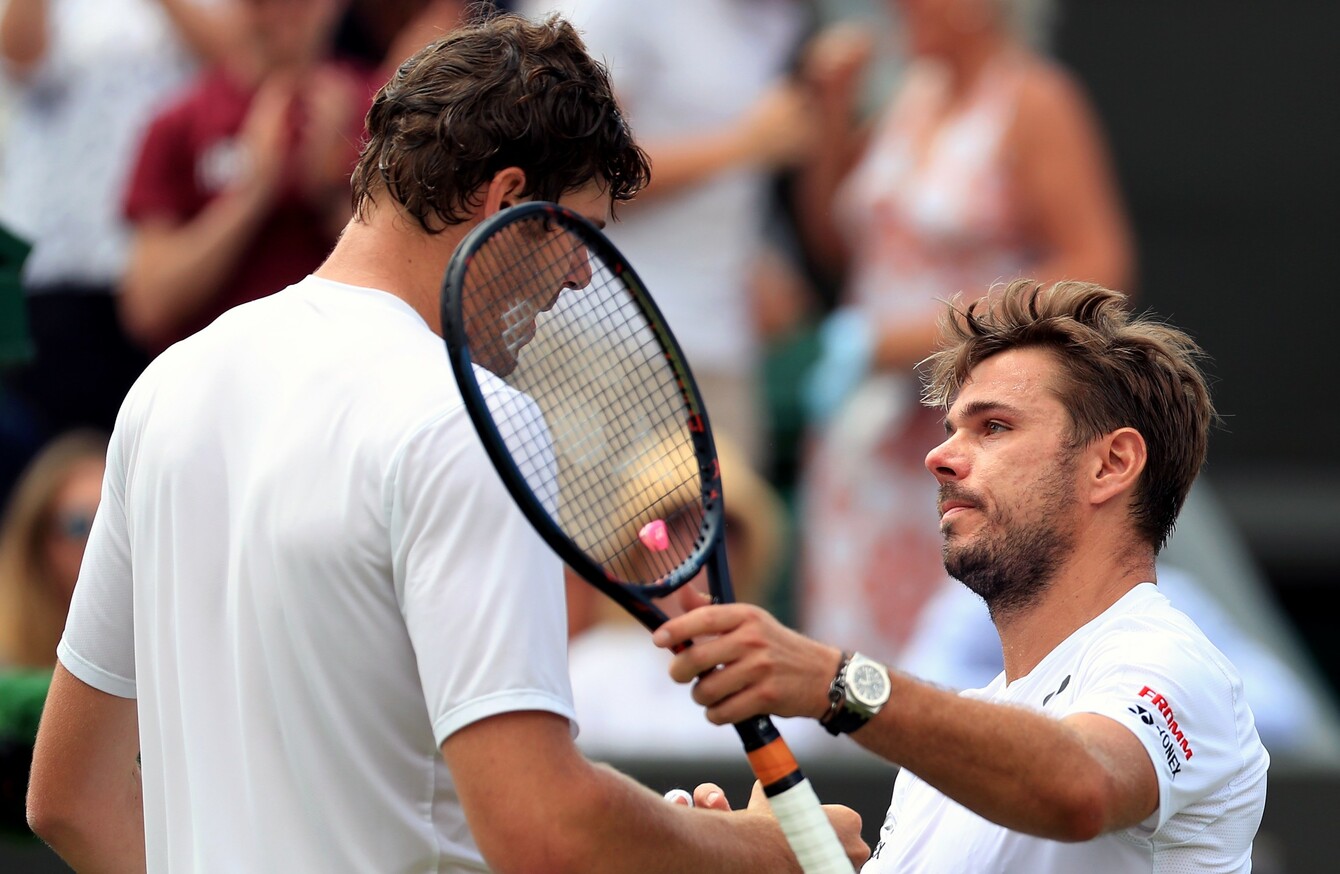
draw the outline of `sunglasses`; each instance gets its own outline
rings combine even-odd
[[[87,540],[91,530],[94,518],[94,511],[81,509],[59,512],[55,513],[53,531],[62,537],[71,540]]]

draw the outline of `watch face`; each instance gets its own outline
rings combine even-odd
[[[881,703],[887,694],[888,688],[888,682],[886,674],[877,667],[870,664],[861,664],[856,666],[849,679],[849,688],[857,700],[868,705],[875,705]]]

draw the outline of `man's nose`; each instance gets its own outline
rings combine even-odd
[[[942,442],[928,452],[924,462],[926,468],[941,482],[961,478],[966,469],[966,465],[960,445],[952,433]]]
[[[576,289],[588,286],[592,279],[592,271],[589,254],[585,246],[578,244],[570,254],[563,284],[564,288]]]

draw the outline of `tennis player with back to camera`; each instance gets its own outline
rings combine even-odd
[[[1155,560],[1204,461],[1213,411],[1197,345],[1185,333],[1151,317],[1132,317],[1122,295],[1095,285],[1067,281],[1045,289],[1023,279],[993,292],[964,311],[946,307],[944,348],[929,359],[928,402],[946,409],[946,439],[924,461],[937,480],[945,569],[983,598],[1001,638],[1005,669],[987,688],[956,695],[787,629],[759,608],[743,604],[702,606],[661,626],[653,637],[667,648],[700,638],[671,662],[674,679],[690,683],[712,722],[724,724],[761,710],[781,716],[812,716],[901,767],[877,847],[864,872],[927,871],[1129,872],[1250,871],[1253,839],[1263,815],[1268,763],[1237,670],[1155,586]]]
[[[103,493],[35,750],[29,822],[76,870],[406,872],[797,871],[782,831],[761,804],[738,814],[683,807],[580,755],[573,742],[561,566],[520,514],[493,472],[466,416],[438,332],[438,286],[454,245],[483,218],[521,199],[558,200],[600,224],[645,184],[649,170],[614,101],[606,74],[567,23],[495,15],[467,24],[409,59],[378,94],[368,117],[369,139],[353,179],[356,214],[323,267],[297,285],[235,309],[158,357],[127,396],[112,441]],[[854,811],[833,805],[827,811],[854,863],[868,855]]]

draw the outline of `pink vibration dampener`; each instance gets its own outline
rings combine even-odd
[[[639,540],[651,550],[658,552],[666,550],[669,546],[668,530],[665,521],[657,518],[643,526],[639,533]]]

